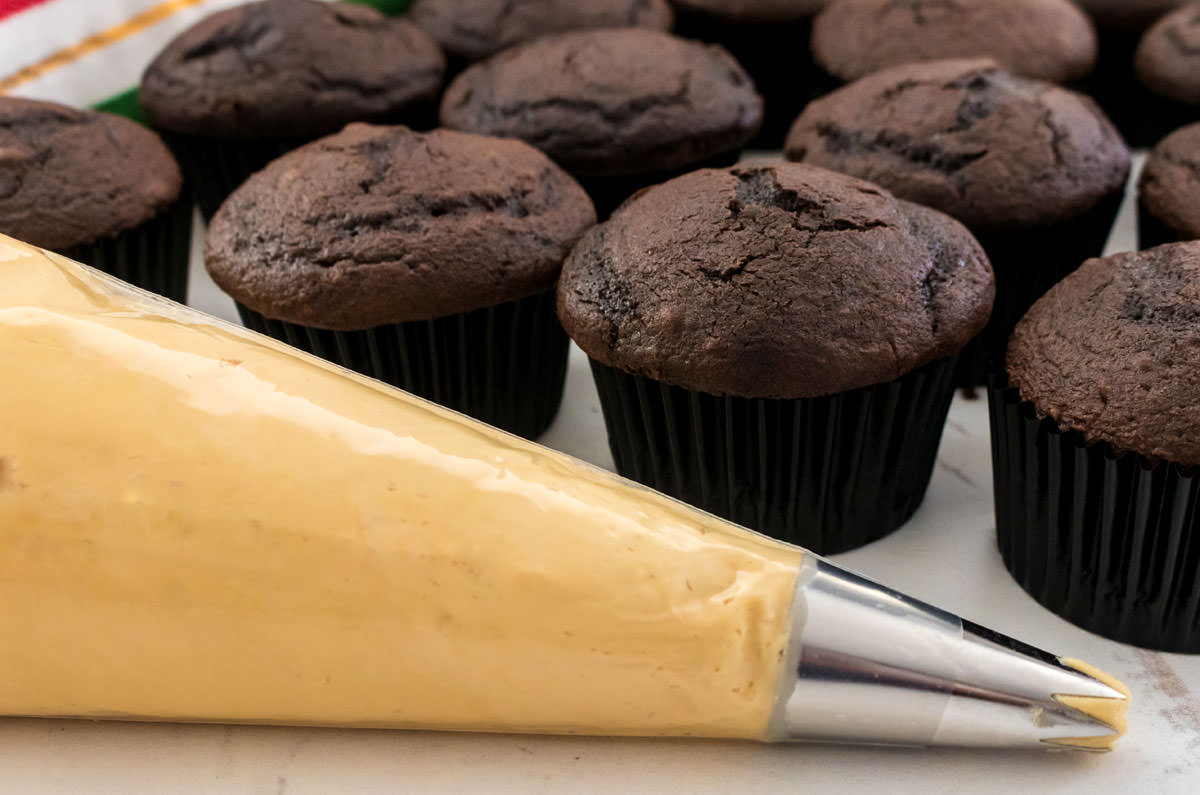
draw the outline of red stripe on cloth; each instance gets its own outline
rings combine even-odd
[[[50,2],[50,0],[0,0],[0,20],[13,15],[28,8]]]

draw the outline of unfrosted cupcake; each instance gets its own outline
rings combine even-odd
[[[829,0],[675,0],[677,11],[676,31],[680,36],[721,44],[738,60],[751,76],[765,103],[763,128],[751,143],[751,148],[778,149],[791,122],[807,102],[827,89],[828,80],[814,64],[811,53],[810,42],[813,17],[828,4]]]
[[[1075,0],[1092,18],[1098,33],[1098,57],[1096,66],[1083,87],[1098,102],[1132,147],[1151,146],[1162,136],[1161,125],[1147,118],[1147,105],[1154,102],[1153,96],[1137,78],[1133,65],[1138,44],[1147,28],[1164,15],[1184,4],[1188,0]]]
[[[955,0],[951,2],[897,2],[893,0],[833,0],[814,22],[812,45],[816,61],[841,81],[850,81],[883,68],[909,62],[950,58],[989,57],[1018,74],[1064,85],[1083,78],[1094,66],[1097,46],[1095,32],[1085,14],[1069,0]]]
[[[151,124],[165,133],[178,154],[203,216],[209,219],[226,196],[252,173],[275,157],[304,142],[335,132],[352,121],[431,123],[445,65],[443,54],[430,37],[408,20],[389,18],[365,6],[315,0],[261,0],[220,11],[208,16],[172,40],[145,71],[140,88],[140,101]]]
[[[206,244],[206,265],[215,282],[235,299],[246,326],[520,435],[535,437],[549,426],[561,400],[568,342],[555,317],[553,290],[564,256],[596,218],[583,189],[544,155],[523,143],[439,130],[421,134],[405,128],[353,124],[340,133],[300,147],[268,165],[232,194],[213,219]]]
[[[451,72],[456,73],[468,64],[487,58],[505,49],[543,36],[578,30],[631,27],[669,31],[673,21],[672,8],[665,0],[519,0],[416,0],[409,12],[410,18],[432,36],[441,46],[451,62]]]
[[[130,120],[110,114],[76,109],[54,103],[0,96],[0,233],[55,251],[105,271],[138,286],[181,302],[185,301],[191,230],[191,204],[180,200],[181,172],[167,147],[153,132]]]
[[[650,30],[620,29],[570,33],[544,38],[505,51],[466,70],[451,83],[442,101],[440,116],[443,126],[475,133],[521,139],[542,150],[578,179],[591,195],[602,219],[635,191],[697,167],[732,164],[762,123],[762,101],[748,75],[724,49]]]
[[[1175,128],[1200,120],[1200,3],[1193,2],[1163,17],[1145,33],[1136,50],[1135,65],[1138,79],[1149,92],[1139,104],[1138,112],[1143,116],[1143,125],[1149,130],[1145,138],[1147,143],[1154,143]]]
[[[925,494],[953,391],[954,356],[985,324],[993,297],[992,272],[982,251],[964,227],[939,212],[897,200],[876,185],[801,164],[766,163],[692,172],[641,193],[581,239],[567,260],[559,286],[559,314],[568,333],[591,359],[618,472],[756,530],[826,553],[857,547],[893,531],[913,514]]]
[[[1200,239],[1200,124],[1194,124],[1176,131],[1164,139],[1148,156],[1141,174],[1138,190],[1139,229],[1139,248],[1143,249],[1167,243]]]
[[[1049,609],[1087,629],[1121,641],[1172,651],[1200,653],[1200,400],[1200,242],[1188,242],[1088,261],[1040,300],[1016,328],[1008,353],[1010,388],[999,378],[990,393],[997,525],[1004,562],[1025,590]]]
[[[811,103],[792,128],[785,147],[788,158],[844,172],[879,184],[902,198],[933,207],[957,218],[973,232],[987,252],[996,273],[997,299],[989,326],[961,357],[960,383],[965,386],[983,385],[988,370],[1002,370],[1005,347],[1013,326],[1038,297],[1087,258],[1101,254],[1121,203],[1131,158],[1117,131],[1089,98],[1047,83],[1014,76],[988,60],[945,60],[904,65],[876,72]]]

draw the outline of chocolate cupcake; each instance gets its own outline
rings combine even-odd
[[[1139,248],[1144,249],[1167,243],[1200,239],[1200,124],[1194,124],[1176,131],[1163,140],[1149,155],[1142,171],[1138,188],[1138,228]]]
[[[1132,147],[1151,146],[1164,135],[1162,123],[1153,119],[1148,106],[1161,103],[1137,78],[1134,68],[1135,52],[1145,30],[1164,15],[1184,4],[1188,0],[1076,0],[1088,13],[1096,27],[1098,35],[1098,57],[1095,68],[1081,88],[1095,98]]]
[[[417,0],[410,9],[410,18],[438,42],[448,57],[451,73],[456,73],[469,64],[489,57],[505,49],[543,36],[579,30],[632,27],[664,31],[671,30],[674,13],[666,0],[516,0]]]
[[[582,182],[603,218],[635,191],[700,166],[736,163],[741,147],[756,133],[762,121],[762,102],[747,74],[725,50],[654,31],[633,29],[565,33],[515,47],[467,69],[452,82],[443,98],[440,116],[443,126],[476,133],[521,139],[541,149]]]
[[[559,315],[570,337],[590,356],[617,468],[622,474],[746,526],[824,553],[850,549],[881,537],[907,521],[923,499],[953,391],[954,356],[985,324],[993,295],[992,272],[982,251],[966,229],[940,212],[900,201],[870,183],[801,164],[765,163],[693,172],[642,192],[582,238],[565,264],[559,287]]]
[[[1142,102],[1138,108],[1148,129],[1147,142],[1152,144],[1175,128],[1200,120],[1200,3],[1192,3],[1165,16],[1147,31],[1137,48],[1135,62],[1137,78],[1150,92],[1151,98]]]
[[[206,244],[206,265],[215,282],[236,300],[244,324],[310,352],[518,434],[533,438],[550,426],[561,399],[568,342],[555,317],[553,290],[564,256],[596,218],[586,195],[573,180],[541,153],[523,143],[439,130],[421,134],[405,128],[352,124],[342,132],[301,147],[272,162],[231,195],[213,219]]]
[[[719,44],[729,50],[750,75],[765,102],[763,127],[749,145],[754,148],[779,149],[791,122],[808,101],[830,88],[830,81],[815,65],[811,56],[810,41],[813,16],[828,4],[829,0],[675,0],[678,9],[676,31],[681,36]]]
[[[408,20],[389,18],[366,6],[303,0],[264,0],[216,12],[180,34],[154,59],[143,76],[139,97],[150,123],[169,135],[204,216],[209,219],[226,196],[254,171],[299,144],[336,131],[353,121],[432,123],[434,105],[444,72],[444,56],[430,37]]]
[[[1009,389],[1001,378],[990,391],[997,528],[1004,561],[1024,589],[1047,608],[1084,628],[1121,641],[1171,651],[1200,653],[1200,418],[1200,242],[1188,242],[1088,261],[1040,300],[1016,328],[1008,353]]]
[[[181,177],[178,165],[157,135],[133,121],[107,113],[79,110],[58,104],[11,97],[0,97],[0,232],[57,252],[177,301],[185,302],[192,216],[190,202],[180,201]]]
[[[989,57],[1019,75],[1062,84],[1070,83],[1084,77],[1095,64],[1097,46],[1095,32],[1086,15],[1068,0],[956,0],[952,3],[881,0],[833,0],[814,22],[812,46],[816,61],[839,80],[850,81],[887,67],[910,62],[950,58]]]
[[[1101,254],[1118,211],[1130,165],[1130,155],[1116,130],[1089,98],[1047,83],[1014,76],[988,60],[948,60],[902,65],[871,74],[809,105],[793,126],[785,146],[788,158],[839,171],[880,184],[901,198],[930,206],[957,218],[972,231],[987,252],[996,273],[997,301],[986,330],[960,357],[960,385],[983,385],[989,370],[1002,370],[1005,347],[1012,328],[1037,298],[1087,258]]]

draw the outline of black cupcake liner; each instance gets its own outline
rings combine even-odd
[[[819,398],[780,400],[721,397],[673,386],[591,362],[618,473],[731,521],[825,555],[859,547],[887,535],[909,519],[921,503],[934,468],[942,432],[953,395],[954,361],[948,358],[928,365],[891,382]]]
[[[639,190],[664,182],[692,171],[704,168],[726,168],[735,165],[741,156],[741,148],[716,154],[700,161],[675,169],[627,175],[572,175],[585,190],[593,201],[599,221],[604,221],[625,201]]]
[[[307,141],[301,140],[236,141],[202,137],[165,134],[164,139],[176,156],[185,180],[206,223],[210,220],[225,199],[254,173],[260,170],[273,160]]]
[[[567,365],[568,339],[557,319],[555,291],[551,290],[530,297],[466,313],[431,320],[402,323],[349,332],[329,331],[269,318],[243,305],[236,305],[244,325],[313,354],[521,436],[534,439],[551,425],[561,403]]]
[[[995,506],[999,546],[1006,567],[1026,592],[1049,610],[1083,628],[1112,639],[1144,647],[1175,652],[1200,653],[1200,473],[1190,473],[1171,463],[1156,463],[1134,453],[1121,454],[1105,443],[1088,445],[1080,433],[1060,430],[1051,419],[1039,419],[1033,406],[1006,385],[1004,376],[993,376],[988,390],[993,451]]]
[[[140,225],[108,238],[60,250],[61,254],[110,274],[122,280],[180,303],[186,303],[192,228],[192,202],[185,194],[165,210]]]
[[[1187,237],[1178,233],[1151,213],[1139,200],[1137,208],[1138,214],[1138,225],[1137,236],[1139,251],[1165,244],[1186,241]]]
[[[674,33],[683,37],[717,43],[725,47],[751,76],[758,91],[764,97],[764,124],[747,148],[777,150],[782,148],[788,131],[807,103],[837,86],[814,64],[810,46],[812,19],[789,22],[737,22],[697,12],[678,11]]]
[[[1018,322],[1039,298],[1088,259],[1102,253],[1122,203],[1123,191],[1117,191],[1080,216],[1067,222],[1048,227],[975,233],[991,262],[996,275],[996,296],[991,317],[983,331],[963,349],[959,357],[958,386],[969,388],[984,386],[990,374],[1003,372],[1005,354],[1009,337]]]

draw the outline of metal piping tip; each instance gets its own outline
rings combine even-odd
[[[788,683],[778,705],[773,726],[774,739],[913,745],[946,745],[982,747],[1072,748],[1092,751],[1107,750],[1122,732],[1127,692],[1056,657],[840,569],[817,557],[805,562],[798,590]]]

